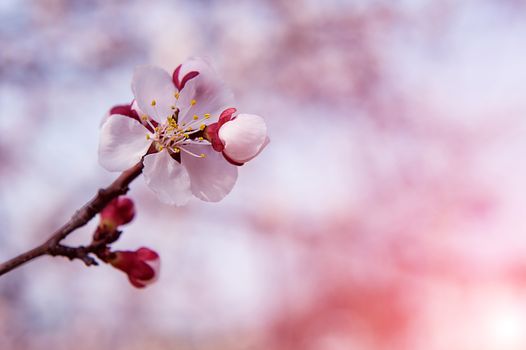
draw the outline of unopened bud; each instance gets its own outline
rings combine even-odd
[[[270,142],[267,133],[267,127],[264,120],[259,116],[251,114],[239,114],[238,116],[229,120],[219,127],[218,136],[224,146],[222,152],[226,159],[236,164],[243,164],[257,156],[266,146]]]
[[[116,230],[120,226],[128,223],[134,218],[135,214],[135,209],[133,201],[130,198],[121,196],[114,199],[101,211],[100,216],[100,226],[106,229],[111,231]]]
[[[113,257],[108,261],[112,266],[124,272],[128,275],[129,280],[132,285],[138,288],[143,288],[150,284],[154,283],[158,278],[160,267],[160,259],[158,254],[154,251],[148,248],[142,247],[135,251],[117,251],[113,253]]]

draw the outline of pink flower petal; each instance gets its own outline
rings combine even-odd
[[[237,168],[226,161],[223,157],[221,153],[214,151],[210,145],[189,145],[184,147],[197,155],[204,154],[205,158],[200,158],[194,157],[181,151],[181,159],[182,163],[187,169],[190,176],[192,193],[199,199],[210,202],[217,202],[224,198],[232,189],[237,179]]]
[[[143,172],[146,183],[152,191],[156,193],[159,198],[163,203],[180,206],[186,204],[191,197],[190,184],[190,178],[186,169],[179,163],[172,158],[166,150],[153,154],[147,155],[144,159],[144,168]]]
[[[132,88],[137,104],[141,111],[145,113],[158,122],[164,121],[167,117],[173,113],[172,105],[173,107],[176,101],[175,96],[176,89],[169,74],[161,68],[150,66],[140,66],[135,69],[132,81]]]
[[[146,153],[151,143],[146,137],[148,130],[134,119],[121,115],[111,115],[103,125],[101,129],[99,144],[99,163],[106,169],[110,171],[124,171],[139,162]]]
[[[177,105],[181,111],[179,120],[182,122],[190,122],[195,114],[202,118],[206,114],[210,114],[211,118],[205,120],[204,123],[209,124],[217,121],[220,113],[225,109],[233,105],[233,95],[223,82],[210,64],[201,58],[191,58],[182,65],[179,74],[179,78],[190,72],[195,71],[200,73],[197,76],[187,81],[183,89],[181,90]],[[191,104],[192,100],[195,100],[195,105]]]
[[[227,122],[219,128],[218,134],[221,141],[224,145],[223,151],[232,161],[239,163],[244,163],[258,155],[268,142],[266,125],[264,121],[260,116],[249,114],[239,114],[237,117]]]

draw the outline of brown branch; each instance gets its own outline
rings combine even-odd
[[[99,190],[97,194],[74,214],[71,219],[51,235],[51,237],[44,243],[1,264],[0,265],[0,276],[36,258],[44,255],[57,256],[63,256],[72,259],[80,259],[87,265],[97,265],[96,260],[88,254],[93,253],[100,257],[102,256],[102,249],[115,237],[108,237],[107,240],[92,242],[89,246],[69,247],[59,243],[75,230],[83,226],[99,213],[109,202],[115,198],[128,192],[130,183],[141,174],[143,167],[142,161],[139,163],[122,173],[112,184],[105,188]]]

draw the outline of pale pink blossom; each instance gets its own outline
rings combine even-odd
[[[262,137],[266,140],[266,127],[260,116],[240,114],[237,118],[232,118],[232,112],[224,119],[225,112],[232,111],[232,95],[210,66],[202,59],[194,58],[177,67],[172,76],[160,68],[149,66],[136,67],[132,82],[134,100],[131,104],[114,107],[103,122],[99,147],[99,161],[104,168],[111,171],[124,171],[142,160],[144,165],[143,173],[147,184],[165,204],[184,205],[192,195],[206,201],[219,201],[230,192],[237,179],[237,166],[252,158],[263,148]],[[225,146],[220,150],[213,146],[212,134],[215,139],[219,137]],[[218,135],[220,116],[224,122],[220,125],[226,128]]]

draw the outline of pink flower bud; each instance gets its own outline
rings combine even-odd
[[[114,230],[118,227],[125,224],[129,223],[133,219],[135,215],[135,209],[133,201],[130,198],[121,196],[114,199],[101,211],[100,216],[100,225],[110,230]]]
[[[116,251],[113,258],[109,259],[109,263],[114,267],[126,273],[132,285],[138,288],[143,288],[148,285],[154,283],[158,278],[160,267],[160,259],[158,254],[154,251],[148,248],[142,247],[135,251]]]
[[[222,153],[226,160],[235,165],[241,165],[257,156],[266,146],[270,141],[267,135],[267,128],[263,118],[256,115],[248,114],[241,114],[234,116],[232,115],[236,112],[236,108],[230,108],[223,111],[220,116],[218,122],[208,125],[205,131],[204,135],[211,143],[214,150]]]
[[[242,164],[256,157],[264,148],[269,142],[267,135],[267,128],[263,119],[259,116],[251,114],[239,114],[219,127],[218,136],[224,146],[223,151],[225,158],[236,163]]]

